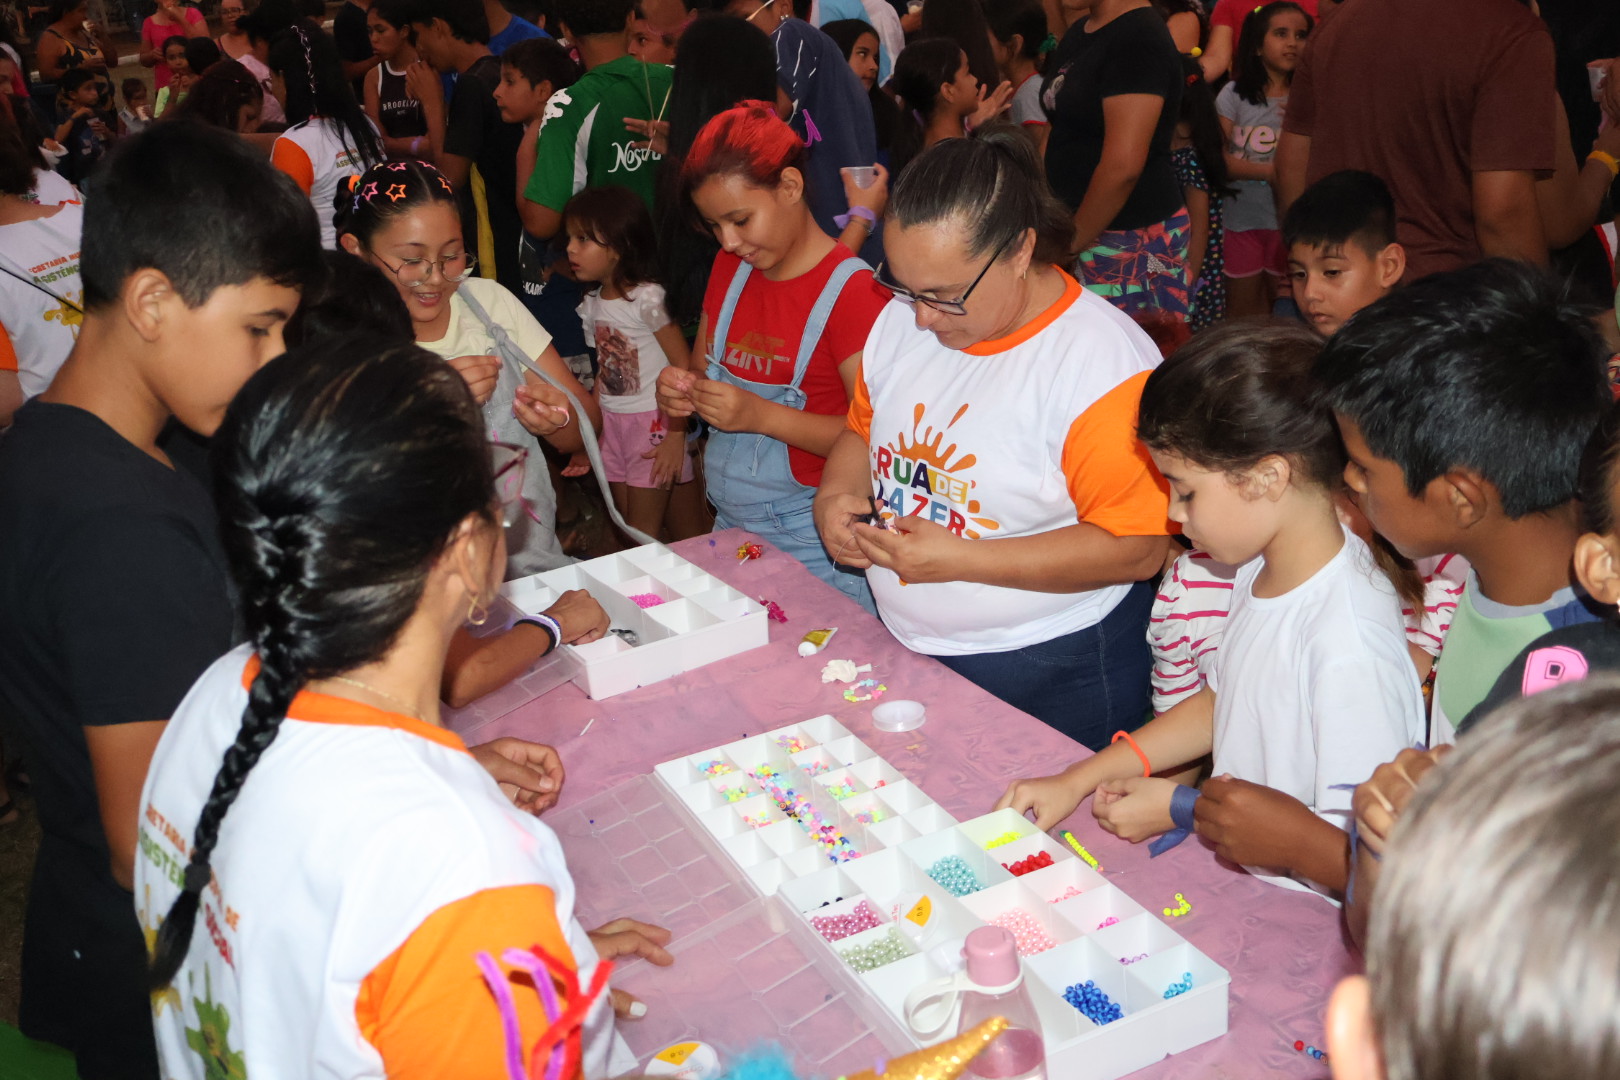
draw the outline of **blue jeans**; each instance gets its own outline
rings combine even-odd
[[[815,526],[810,504],[806,503],[802,509],[780,514],[769,510],[769,504],[763,504],[766,513],[744,519],[730,517],[725,511],[717,509],[714,529],[739,528],[757,534],[785,553],[800,561],[813,575],[836,588],[861,606],[870,614],[876,615],[875,605],[863,572],[832,562],[821,541]]]
[[[1146,635],[1154,594],[1153,581],[1137,582],[1110,614],[1094,626],[1013,651],[936,657],[941,663],[1002,700],[1030,714],[1091,749],[1101,750],[1116,730],[1134,730],[1147,718],[1150,708],[1151,652]]]

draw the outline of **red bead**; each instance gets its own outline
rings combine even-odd
[[[1294,1044],[1294,1049],[1297,1051],[1303,1051],[1305,1047],[1305,1043],[1302,1041],[1296,1041]]]

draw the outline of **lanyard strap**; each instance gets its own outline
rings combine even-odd
[[[607,483],[596,435],[585,411],[573,393],[533,363],[510,337],[505,328],[494,321],[468,290],[457,291],[469,310],[480,322],[495,341],[497,351],[504,362],[512,364],[517,372],[528,371],[547,384],[563,393],[574,411],[587,455],[591,464],[609,516],[624,533],[641,544],[657,543],[656,539],[628,525],[618,511]]]

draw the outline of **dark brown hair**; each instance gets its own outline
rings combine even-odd
[[[572,225],[599,244],[613,251],[619,260],[614,273],[614,286],[622,292],[637,285],[657,282],[657,251],[651,215],[641,197],[626,187],[602,186],[583,190],[568,201],[561,214],[566,227]]]
[[[1150,449],[1174,453],[1203,468],[1239,475],[1270,455],[1283,456],[1304,482],[1341,495],[1346,455],[1332,412],[1321,401],[1311,373],[1322,339],[1299,323],[1279,320],[1247,320],[1216,326],[1191,340],[1151,374],[1144,385],[1138,420],[1138,435]],[[1366,536],[1376,565],[1390,581],[1403,605],[1421,613],[1425,586],[1414,565],[1375,533]]]
[[[1335,491],[1341,486],[1345,455],[1332,412],[1318,400],[1310,372],[1322,340],[1301,323],[1255,320],[1223,324],[1194,338],[1150,374],[1143,387],[1138,422],[1139,437],[1151,449],[1174,453],[1205,469],[1242,473],[1270,455],[1284,456],[1304,481]]]

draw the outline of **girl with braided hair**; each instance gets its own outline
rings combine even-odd
[[[613,1035],[603,958],[634,953],[666,965],[668,931],[622,920],[588,936],[573,917],[574,891],[556,836],[496,786],[516,757],[556,765],[554,752],[512,740],[472,751],[439,723],[440,672],[451,636],[492,601],[505,559],[501,521],[523,511],[501,499],[521,491],[522,451],[486,442],[477,408],[462,378],[436,356],[410,343],[376,345],[354,336],[322,339],[269,363],[240,391],[216,437],[215,484],[221,531],[248,641],[218,660],[195,684],[159,744],[145,787],[135,893],[152,948],[155,1029],[164,1076],[279,1075],[505,1078],[509,1052],[557,1065],[562,1078],[618,1074],[629,1063],[609,1061]],[[524,983],[532,974],[550,994]]]

